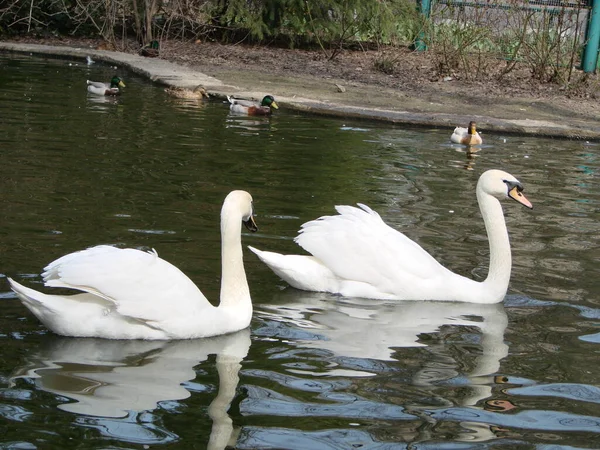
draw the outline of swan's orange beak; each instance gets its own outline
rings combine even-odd
[[[523,195],[522,191],[519,190],[517,186],[515,186],[508,192],[508,196],[513,199],[532,210],[533,206],[529,200]]]

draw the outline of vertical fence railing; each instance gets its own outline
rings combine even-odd
[[[582,69],[586,72],[595,72],[598,65],[598,57],[600,45],[600,0],[593,0],[586,31],[586,41],[583,54]]]
[[[589,8],[588,19],[586,24],[585,39],[583,46],[583,52],[581,60],[581,68],[586,72],[595,72],[600,66],[600,0],[590,0],[586,9]],[[430,18],[433,0],[416,0],[418,9],[425,21]],[[423,51],[427,50],[427,37],[422,30],[415,41],[414,48],[419,51]],[[556,0],[538,0],[534,3],[539,10],[539,5],[558,6]],[[456,5],[461,4],[469,5],[478,4],[476,0],[453,0],[452,4]],[[526,1],[521,8],[533,8]],[[495,6],[490,6],[491,8],[502,7],[502,4]]]
[[[417,0],[418,9],[421,14],[426,21],[429,17],[431,12],[431,0]],[[427,46],[425,42],[425,34],[424,30],[421,30],[415,42],[415,50],[419,51],[423,51],[427,50]]]

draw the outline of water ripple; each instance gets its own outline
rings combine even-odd
[[[378,442],[369,432],[356,429],[333,429],[322,431],[310,431],[294,430],[287,428],[266,428],[254,426],[244,427],[238,448],[243,449],[312,449],[335,450],[363,449],[376,450],[406,450],[406,444],[402,443]],[[419,449],[424,448],[419,445]]]
[[[136,414],[132,413],[127,419],[94,418],[82,416],[75,419],[75,422],[82,427],[96,429],[104,436],[114,439],[147,445],[157,445],[170,443],[179,440],[178,435],[151,422],[155,419],[151,415],[145,414]]]
[[[401,420],[410,420],[415,419],[413,415],[405,413],[402,407],[379,402],[369,401],[353,395],[341,395],[341,400],[337,403],[320,403],[302,402],[272,390],[256,386],[246,386],[247,396],[240,405],[240,410],[243,415],[255,415],[297,417],[339,417],[356,419]],[[338,401],[335,397],[331,401]]]
[[[467,421],[490,424],[507,427],[516,428],[523,428],[531,430],[543,430],[559,432],[567,432],[580,431],[600,433],[600,418],[556,411],[536,410],[525,411],[512,415],[508,415],[476,409],[464,408],[453,408],[451,409],[429,411],[431,416],[438,420]]]
[[[0,417],[2,417],[6,420],[21,422],[25,421],[34,414],[22,407],[11,405],[4,404],[0,404]]]
[[[513,395],[536,396],[544,396],[557,397],[587,402],[600,403],[600,388],[594,386],[566,383],[556,383],[552,384],[531,386],[509,389],[508,393]]]

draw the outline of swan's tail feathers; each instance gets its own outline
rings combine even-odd
[[[18,297],[21,301],[32,313],[38,317],[45,311],[53,311],[53,309],[49,303],[50,296],[24,286],[8,277],[8,281],[12,290],[16,293]]]
[[[23,304],[35,316],[48,328],[59,335],[72,336],[90,336],[89,329],[92,325],[86,318],[93,319],[110,315],[111,305],[101,298],[90,293],[83,293],[72,295],[49,295],[24,286],[8,277],[9,284]]]
[[[270,267],[271,267],[269,263],[271,262],[275,263],[276,260],[283,255],[271,252],[263,251],[251,246],[248,246],[248,250],[249,248],[253,253],[257,255],[259,259]]]
[[[259,250],[250,246],[248,248],[278,276],[293,287],[302,290],[326,292],[336,292],[337,286],[339,282],[336,276],[316,258],[312,256],[296,255],[284,255],[277,253]]]
[[[18,297],[24,301],[29,301],[42,303],[41,299],[44,294],[34,290],[26,287],[20,284],[9,277],[7,279],[9,283],[12,290],[16,293]]]

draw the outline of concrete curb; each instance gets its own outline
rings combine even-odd
[[[441,113],[399,111],[391,109],[358,106],[349,104],[320,101],[303,97],[287,97],[275,94],[279,104],[290,109],[324,115],[382,121],[400,124],[453,128],[458,124],[465,124],[472,120],[477,120],[480,130],[483,123],[486,131],[560,138],[588,140],[600,140],[600,121],[582,120],[556,116],[555,120],[520,119],[514,120],[482,116]],[[264,93],[248,90],[247,86],[236,86],[194,70],[159,58],[147,58],[132,54],[91,49],[8,42],[0,42],[0,51],[27,54],[51,55],[84,60],[88,55],[94,59],[121,66],[154,82],[167,86],[191,88],[201,85],[214,97],[223,98],[232,94],[260,98]]]

